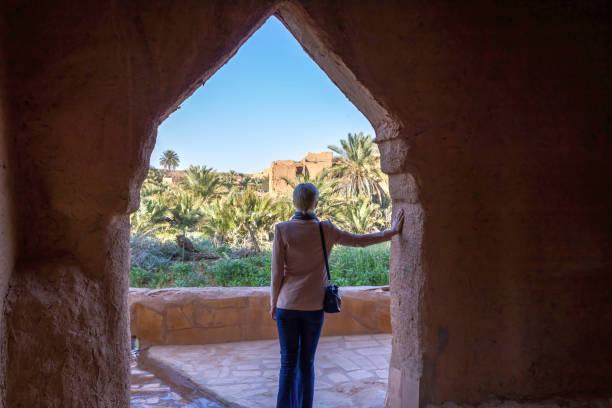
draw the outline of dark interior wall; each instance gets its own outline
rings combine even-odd
[[[4,18],[0,14],[0,407],[5,407],[6,381],[6,334],[4,306],[8,285],[15,263],[15,221],[13,213],[13,201],[11,173],[10,148],[10,141],[8,125],[7,104],[8,99],[4,64],[6,57],[3,38],[5,37],[6,29]]]
[[[391,368],[409,372],[417,384],[418,404],[443,401],[476,402],[491,394],[509,398],[536,398],[569,392],[601,393],[611,389],[610,316],[612,205],[611,181],[609,9],[605,2],[585,2],[575,5],[468,2],[355,2],[302,0],[316,31],[384,108],[402,125],[391,150],[383,143],[383,168],[392,173],[393,193],[407,208],[417,202],[423,216],[422,245],[417,255],[409,246],[409,230],[393,250],[402,262],[393,277],[407,283],[418,271],[417,291],[394,282],[394,313],[413,307],[394,328],[395,338]],[[10,130],[15,136],[15,171],[20,260],[10,285],[8,406],[122,406],[127,406],[127,328],[128,212],[137,208],[137,192],[147,168],[158,121],[221,65],[271,11],[272,2],[181,1],[115,3],[101,1],[6,2]],[[402,191],[411,181],[414,176],[417,199]],[[409,266],[405,256],[419,256],[419,265]]]
[[[19,261],[12,276],[8,304],[8,381],[7,404],[11,407],[124,407],[129,405],[129,352],[127,299],[129,254],[129,212],[137,208],[139,187],[146,173],[159,119],[199,85],[209,70],[211,75],[259,22],[265,12],[265,2],[240,3],[190,1],[180,2],[107,2],[40,1],[3,3],[9,31],[7,43],[11,117],[15,139]]]
[[[423,260],[424,287],[420,306],[422,362],[396,359],[391,363],[417,366],[422,401],[479,401],[491,393],[508,398],[538,398],[561,393],[608,392],[612,387],[611,316],[612,258],[612,141],[610,137],[610,6],[604,2],[583,2],[579,4],[471,2],[451,5],[445,2],[415,2],[400,8],[365,2],[346,7],[343,2],[302,2],[347,67],[401,123],[405,160],[402,167],[414,176],[419,187],[419,201],[425,214]],[[409,298],[397,308],[410,307]]]
[[[537,398],[558,394],[609,392],[612,388],[612,311],[610,307],[612,283],[612,141],[610,135],[611,99],[610,6],[605,2],[581,2],[576,4],[491,2],[413,2],[396,8],[390,3],[363,2],[349,6],[342,2],[302,2],[335,51],[382,105],[401,122],[402,143],[394,143],[386,159],[404,154],[403,168],[417,178],[418,200],[425,214],[422,270],[407,268],[406,281],[413,272],[424,276],[421,303],[417,317],[422,360],[418,362],[394,348],[392,364],[421,376],[419,401],[479,401],[491,394],[509,398]],[[406,295],[396,308],[410,308],[411,300]],[[391,183],[407,183],[409,178],[394,175]],[[387,169],[399,173],[397,163],[388,163]]]
[[[573,5],[533,4],[498,6],[484,4],[449,9],[422,23],[437,34],[429,47],[439,47],[418,64],[435,69],[426,76],[433,79],[439,92],[426,92],[427,81],[418,85],[421,105],[412,109],[428,113],[419,135],[411,139],[411,155],[422,190],[422,199],[427,217],[425,243],[426,274],[424,314],[426,326],[423,368],[425,398],[437,402],[447,400],[478,401],[490,394],[511,398],[540,398],[558,394],[609,393],[612,389],[612,308],[612,160],[610,86],[609,10],[607,4],[588,2]]]

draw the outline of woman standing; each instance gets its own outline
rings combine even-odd
[[[319,198],[319,190],[312,183],[300,183],[293,191],[293,202],[297,211],[291,220],[275,225],[271,270],[271,318],[276,319],[281,353],[281,366],[279,378],[279,390],[277,398],[277,408],[311,408],[313,403],[314,383],[314,358],[323,322],[323,303],[325,288],[328,284],[318,220],[314,212]],[[320,222],[324,233],[327,253],[330,253],[334,244],[363,247],[389,240],[395,235],[401,232],[404,218],[403,210],[399,210],[393,220],[392,229],[371,234],[357,235],[341,230],[328,221]]]

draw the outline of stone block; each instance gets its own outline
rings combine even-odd
[[[381,169],[384,173],[391,174],[402,173],[405,169],[408,156],[409,148],[408,142],[402,138],[393,139],[381,141],[378,145],[381,156]]]
[[[171,307],[166,310],[166,326],[168,330],[177,329],[181,329],[190,328],[194,326],[193,319],[193,308],[191,304],[180,307]]]
[[[196,322],[196,326],[205,328],[210,327],[235,326],[242,324],[243,322],[247,320],[247,309],[233,309],[229,308],[217,309],[212,309],[204,308],[197,311],[195,320]]]
[[[137,337],[143,341],[154,344],[162,344],[164,331],[163,326],[163,316],[159,313],[153,310],[139,304],[137,304],[135,308],[136,326],[136,333],[132,333],[132,335]]]
[[[273,321],[270,316],[269,311],[269,304],[268,307],[264,309],[263,308],[255,309],[249,308],[246,312],[247,317],[246,315],[247,322],[263,322],[269,320],[273,322]]]
[[[270,299],[269,295],[264,295],[266,296],[250,296],[248,299],[248,308],[251,309],[263,309],[267,311],[269,310],[270,306]]]
[[[135,293],[131,309],[135,317],[132,323],[135,327],[134,334],[138,335],[137,318],[139,313],[146,309],[148,322],[156,316],[156,324],[148,323],[147,341],[153,344],[204,344],[214,342],[245,341],[277,338],[276,322],[269,317],[269,301],[268,290],[264,288],[255,288],[247,290],[243,288],[227,288],[224,293],[225,298],[218,298],[219,291],[182,289],[179,297],[175,290],[155,291],[155,298],[148,297],[147,292]],[[326,322],[323,329],[323,335],[349,335],[391,332],[389,317],[389,293],[371,288],[344,288],[344,309],[342,313],[334,315],[326,315]],[[180,306],[178,302],[188,300],[189,303]],[[225,333],[231,337],[224,338]]]
[[[337,314],[326,314],[322,334],[324,336],[348,335],[369,333],[373,333],[377,332],[357,322],[350,314],[341,312]]]
[[[419,197],[418,187],[416,181],[412,175],[408,173],[389,174],[389,193],[393,200],[401,200],[410,203],[418,203]]]
[[[199,306],[205,308],[217,309],[228,308],[244,308],[248,306],[249,301],[249,297],[243,296],[238,297],[231,297],[216,299],[203,299],[199,301]]]
[[[385,307],[378,307],[376,311],[377,321],[377,327],[381,333],[391,333],[392,329],[391,323],[391,319],[390,306],[388,305]]]
[[[354,298],[352,298],[349,302],[345,302],[343,313],[351,316],[351,318],[356,320],[369,329],[373,331],[376,331],[378,327],[377,314],[374,312],[377,308],[376,302]]]

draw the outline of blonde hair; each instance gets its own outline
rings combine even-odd
[[[299,211],[305,212],[312,209],[317,201],[319,197],[319,192],[317,188],[314,184],[310,183],[299,183],[295,188],[293,192],[293,203],[296,209]]]

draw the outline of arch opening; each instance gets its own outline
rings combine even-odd
[[[373,126],[382,156],[381,160],[384,172],[389,174],[391,198],[396,206],[408,209],[414,221],[406,224],[405,229],[421,231],[423,219],[418,200],[418,188],[414,179],[405,169],[404,163],[406,148],[400,134],[403,127],[374,98],[336,54],[331,51],[316,31],[306,12],[294,3],[284,2],[265,15],[231,51],[218,61],[214,68],[206,72],[196,81],[189,85],[179,98],[160,114],[156,123],[158,125],[180,106],[187,98],[233,56],[246,40],[271,16],[277,17],[298,41],[313,60],[356,107],[363,113]],[[414,378],[419,375],[420,368],[413,369],[414,364],[407,363],[411,367],[409,372],[405,371],[406,362],[418,361],[418,343],[406,348],[406,342],[416,342],[417,335],[409,330],[418,330],[418,305],[418,301],[413,302],[413,306],[409,313],[402,311],[402,301],[409,292],[411,295],[418,294],[422,283],[421,273],[414,273],[420,266],[419,261],[412,259],[413,270],[409,271],[411,282],[406,284],[406,251],[413,256],[420,253],[421,234],[411,232],[399,242],[393,242],[391,249],[392,268],[391,275],[391,304],[396,313],[391,312],[394,341],[392,359],[396,361],[395,367],[391,367],[386,403],[394,406],[405,399],[406,377]],[[407,321],[414,322],[412,326],[408,327]]]

